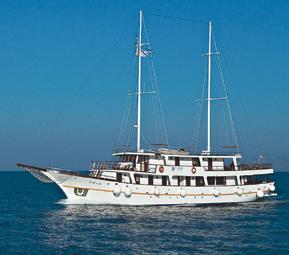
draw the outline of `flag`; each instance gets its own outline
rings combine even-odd
[[[148,57],[152,55],[152,50],[147,49],[145,50],[141,49],[141,51],[140,56],[143,57]],[[137,46],[137,48],[136,55],[139,56],[139,50]]]

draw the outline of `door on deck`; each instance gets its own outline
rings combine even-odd
[[[146,158],[144,164],[144,171],[147,172],[149,168],[149,163],[148,158]]]
[[[116,174],[116,178],[117,182],[122,182],[122,173],[117,172]]]
[[[208,158],[208,170],[213,170],[212,162],[212,158]]]
[[[175,157],[175,166],[180,166],[180,158],[179,157]]]

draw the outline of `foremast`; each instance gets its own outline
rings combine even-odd
[[[142,46],[142,10],[140,10],[139,30],[138,44],[137,46],[138,64],[138,87],[137,98],[138,104],[137,123],[137,152],[141,152],[141,110],[141,68]]]
[[[211,152],[211,54],[212,56],[211,49],[211,40],[212,28],[212,24],[210,20],[209,25],[209,35],[208,54],[208,87],[207,110],[208,111],[207,116],[207,151],[206,151],[209,155]]]

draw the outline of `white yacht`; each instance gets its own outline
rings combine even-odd
[[[114,161],[92,161],[88,174],[50,167],[37,167],[20,163],[16,165],[25,169],[40,180],[47,183],[52,182],[56,183],[68,199],[76,203],[108,204],[117,205],[189,205],[248,202],[276,195],[274,182],[269,179],[273,172],[272,166],[268,164],[240,164],[241,156],[238,152],[230,154],[226,153],[214,153],[211,149],[211,100],[227,100],[227,97],[221,98],[211,98],[211,57],[218,52],[212,52],[212,25],[209,21],[208,51],[206,55],[208,59],[207,76],[207,96],[205,100],[207,108],[207,148],[199,153],[192,153],[184,149],[159,148],[154,150],[144,150],[141,145],[141,98],[143,93],[141,77],[142,65],[142,58],[148,57],[149,51],[144,49],[142,39],[143,16],[140,10],[139,33],[136,52],[138,63],[138,89],[136,94],[137,102],[136,149],[119,151],[112,155],[118,159]]]

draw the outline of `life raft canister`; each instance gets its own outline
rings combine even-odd
[[[195,174],[196,172],[196,168],[194,167],[193,166],[191,170],[192,174]]]
[[[159,172],[162,173],[164,172],[164,167],[162,166],[159,167]]]

